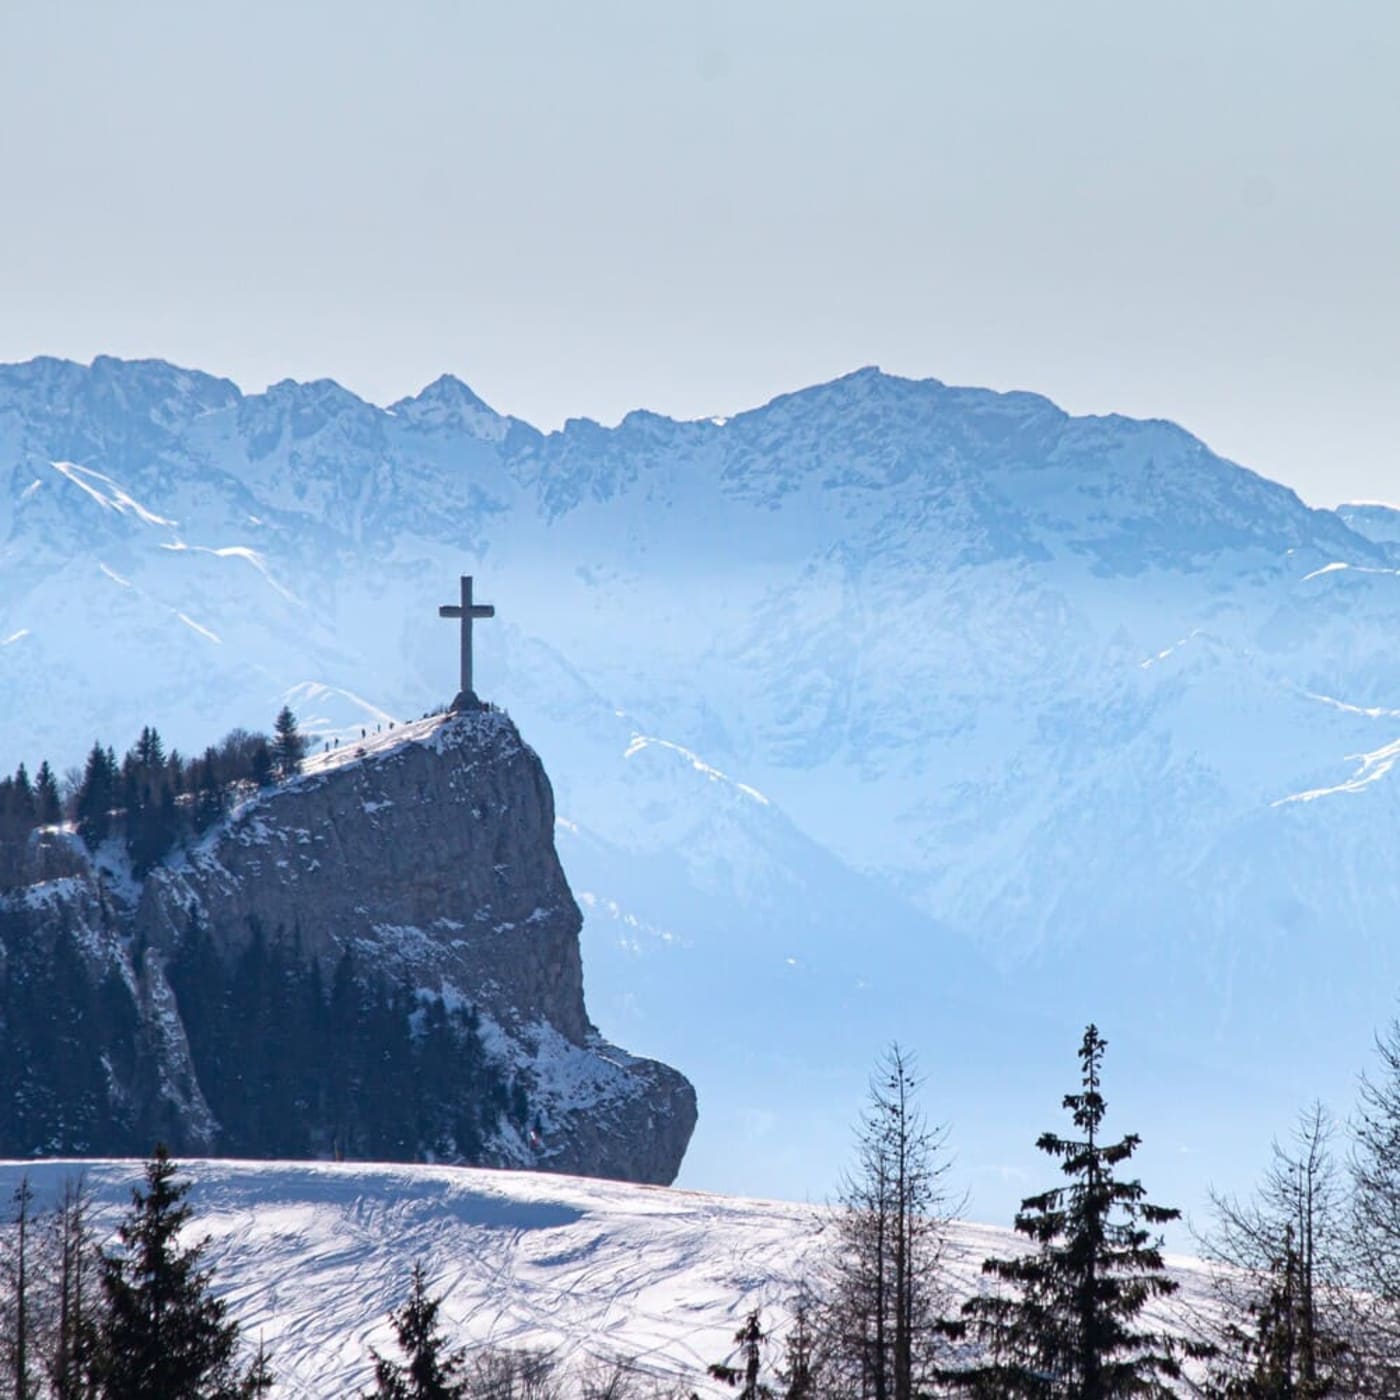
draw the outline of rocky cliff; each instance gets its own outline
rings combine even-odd
[[[39,1003],[56,998],[97,1033],[64,1055],[63,1083],[49,1084],[30,1049],[28,1080],[8,1087],[23,1100],[51,1104],[6,1125],[4,1151],[145,1150],[141,1135],[160,1134],[178,1150],[265,1153],[287,1147],[328,1155],[442,1156],[663,1184],[674,1179],[696,1120],[695,1093],[681,1074],[607,1045],[587,1018],[578,937],[582,920],[555,854],[553,794],[540,761],[503,713],[481,710],[426,719],[318,755],[288,784],[246,795],[220,824],[137,881],[130,878],[114,841],[90,858],[74,837],[36,832],[25,855],[30,883],[0,898],[6,965],[6,1037],[13,1051],[21,1020],[27,1045],[44,1034]],[[398,1080],[374,1077],[391,1051],[337,1042],[404,1025],[405,1057]],[[412,1113],[387,1127],[357,1098],[417,1095]],[[56,966],[66,985],[40,991],[35,980]],[[452,1059],[428,1065],[426,1045],[440,1043]],[[72,1093],[87,1106],[80,1112],[51,1107]],[[432,1077],[431,1103],[407,1077]],[[461,1066],[457,1083],[444,1082],[443,1065]],[[72,1066],[95,1050],[88,1073]],[[336,997],[350,1010],[337,1023]]]

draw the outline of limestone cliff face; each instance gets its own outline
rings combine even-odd
[[[485,1053],[528,1093],[530,1125],[505,1123],[482,1144],[477,1160],[649,1182],[670,1182],[678,1169],[697,1116],[693,1089],[677,1071],[608,1046],[587,1019],[578,936],[582,921],[555,853],[553,797],[544,769],[507,717],[496,711],[469,711],[409,725],[309,760],[301,777],[248,798],[199,842],[152,871],[143,882],[123,887],[69,847],[43,858],[65,877],[22,893],[32,911],[42,887],[67,921],[89,930],[90,955],[117,968],[164,1045],[155,1082],[188,1147],[204,1148],[217,1138],[218,1124],[201,1098],[176,1005],[162,972],[197,926],[227,963],[256,938],[328,970],[349,950],[362,974],[475,1011]]]

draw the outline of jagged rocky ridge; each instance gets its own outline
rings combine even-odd
[[[113,840],[92,858],[67,831],[35,831],[26,853],[28,884],[0,898],[5,964],[8,1111],[0,1116],[0,1153],[145,1151],[159,1137],[177,1151],[280,1156],[288,1143],[312,1154],[415,1158],[437,1156],[646,1182],[670,1182],[677,1172],[696,1119],[695,1093],[680,1073],[609,1046],[592,1027],[584,1005],[578,911],[555,853],[553,795],[542,765],[506,715],[486,709],[426,719],[317,756],[290,783],[250,796],[214,829],[136,882]],[[397,1020],[417,1046],[398,1083],[346,1078],[342,1068],[383,1058],[352,1042]],[[278,985],[260,997],[250,982],[323,988],[315,1010],[283,1003]],[[227,999],[250,996],[256,1027],[239,1026]],[[392,1117],[396,1101],[417,1094],[410,1121]],[[308,1026],[323,1015],[326,1044],[307,1041]],[[422,1102],[422,1076],[433,1075],[434,1101]],[[293,1122],[264,1123],[275,1102]],[[354,1014],[337,1027],[337,994]],[[441,1062],[425,1063],[428,1037]]]

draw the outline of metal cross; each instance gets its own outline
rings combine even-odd
[[[474,605],[473,600],[473,576],[460,576],[461,600],[459,605],[440,605],[439,617],[460,619],[461,634],[460,691],[453,707],[475,701],[473,688],[472,627],[474,620],[493,617],[495,613],[494,605]]]

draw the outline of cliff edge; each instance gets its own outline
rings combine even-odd
[[[37,831],[27,854],[32,882],[0,898],[7,985],[36,948],[48,949],[48,961],[81,963],[102,1053],[90,1079],[106,1081],[106,1107],[74,1128],[61,1114],[0,1130],[4,1151],[145,1151],[151,1144],[122,1141],[158,1133],[176,1150],[250,1155],[336,1155],[450,1159],[665,1184],[676,1176],[696,1120],[695,1092],[679,1072],[608,1045],[586,1016],[579,942],[581,918],[555,852],[553,796],[542,764],[504,713],[479,710],[433,717],[316,756],[289,782],[246,795],[219,824],[134,881],[114,840],[90,857],[67,832]],[[413,1094],[413,1110],[385,1117],[379,1107]],[[398,1054],[397,1079],[380,1068]]]

